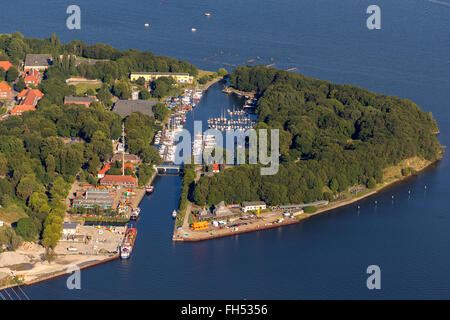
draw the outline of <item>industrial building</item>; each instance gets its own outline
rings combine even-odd
[[[251,211],[263,210],[266,209],[266,203],[262,201],[255,201],[251,202],[244,202],[242,205],[242,209],[244,212]]]
[[[109,191],[104,191],[90,190],[83,193],[85,194],[77,195],[73,200],[72,206],[75,207],[93,208],[97,206],[106,209],[112,208],[114,199],[110,195]]]

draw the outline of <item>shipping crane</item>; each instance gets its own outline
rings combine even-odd
[[[191,224],[191,229],[195,231],[196,230],[203,230],[208,228],[208,223],[207,221],[203,221],[197,222],[197,221],[194,214],[192,214],[193,220],[194,218],[194,223]]]

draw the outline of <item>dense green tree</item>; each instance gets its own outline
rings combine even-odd
[[[38,234],[38,230],[35,224],[31,218],[22,218],[18,220],[17,225],[15,229],[16,233],[20,236],[25,240],[28,241],[34,241]]]
[[[162,103],[158,103],[153,107],[153,111],[156,119],[161,121],[165,120],[169,113],[169,111],[167,107],[163,104]]]
[[[436,121],[411,101],[372,93],[366,90],[348,85],[339,85],[263,66],[256,67],[238,67],[230,75],[230,84],[238,90],[257,93],[259,97],[256,110],[258,120],[257,129],[278,129],[280,133],[280,165],[278,173],[273,176],[261,176],[258,166],[236,166],[212,177],[202,177],[195,186],[192,198],[199,204],[207,203],[211,205],[223,200],[229,203],[257,200],[263,200],[270,204],[303,203],[324,199],[330,200],[334,197],[328,190],[336,194],[347,190],[350,185],[365,184],[372,187],[383,181],[383,169],[415,156],[433,161],[439,158],[442,149],[436,137],[437,127]]]
[[[23,78],[20,78],[14,85],[14,89],[15,91],[20,92],[26,88],[26,85]]]
[[[9,68],[9,69],[6,73],[6,80],[9,82],[13,82],[17,79],[19,75],[19,71],[13,66]]]

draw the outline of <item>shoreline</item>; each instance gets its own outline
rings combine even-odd
[[[97,260],[93,260],[74,262],[64,266],[52,272],[45,273],[41,276],[34,279],[25,281],[26,280],[21,280],[21,283],[16,283],[0,287],[0,290],[2,290],[13,287],[22,286],[27,286],[36,284],[48,280],[66,275],[68,276],[72,273],[67,273],[67,268],[70,266],[77,265],[80,270],[90,268],[102,264],[119,259],[121,255],[118,253],[114,255],[106,257],[103,259]],[[49,266],[54,266],[50,264]]]
[[[248,228],[235,231],[228,229],[218,234],[211,235],[209,232],[207,235],[198,235],[194,238],[185,237],[181,237],[176,234],[177,229],[174,227],[174,232],[172,237],[172,241],[177,242],[195,242],[211,240],[247,233],[261,231],[285,226],[295,224],[314,216],[332,211],[332,210],[344,207],[369,197],[383,191],[389,187],[394,185],[407,179],[416,176],[433,165],[437,164],[441,159],[436,160],[436,161],[428,163],[421,169],[416,171],[416,174],[413,174],[395,179],[389,182],[384,183],[377,188],[363,195],[329,204],[323,207],[319,207],[316,212],[308,214],[303,213],[297,218],[283,222],[275,223],[268,225],[248,227]]]
[[[59,258],[75,258],[74,260],[78,260],[76,258],[79,258],[79,261],[72,261],[68,264],[62,265],[57,270],[45,272],[43,269],[41,275],[36,275],[36,277],[32,279],[28,280],[21,280],[21,283],[15,283],[0,287],[0,290],[6,289],[11,287],[15,287],[24,285],[28,286],[48,280],[66,275],[68,276],[71,274],[67,273],[67,268],[72,265],[77,265],[79,268],[81,270],[89,268],[116,260],[120,258],[120,254],[118,252],[117,254],[100,257],[98,256],[89,256],[87,257],[83,255],[58,255]],[[138,207],[145,196],[146,192],[145,189],[142,188],[137,190],[136,197],[132,201],[133,207]],[[153,183],[154,180],[157,174],[156,170],[149,180],[149,184]],[[49,270],[57,264],[49,264],[48,266]],[[13,271],[14,275],[22,273],[19,271]]]

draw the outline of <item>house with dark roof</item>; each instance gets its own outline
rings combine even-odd
[[[213,211],[213,215],[217,218],[225,218],[237,215],[237,214],[233,212],[228,208],[225,205],[224,201],[222,201],[217,205],[216,205]]]
[[[120,161],[124,160],[125,162],[129,162],[135,164],[137,164],[141,162],[141,160],[137,155],[131,154],[115,153],[111,159],[111,162]]]
[[[64,99],[64,104],[73,104],[84,105],[85,107],[89,107],[91,104],[97,100],[96,98],[87,96],[85,97],[80,97],[66,96]]]
[[[154,116],[153,112],[153,108],[157,103],[157,101],[147,100],[118,100],[114,106],[113,111],[121,116],[121,117],[125,117],[129,115],[134,112],[139,112],[148,115],[152,117]]]
[[[52,56],[49,54],[27,54],[26,56],[24,70],[29,69],[46,70],[51,64],[52,66]]]
[[[76,234],[77,229],[78,225],[78,223],[74,222],[63,222],[63,235],[72,235]]]

